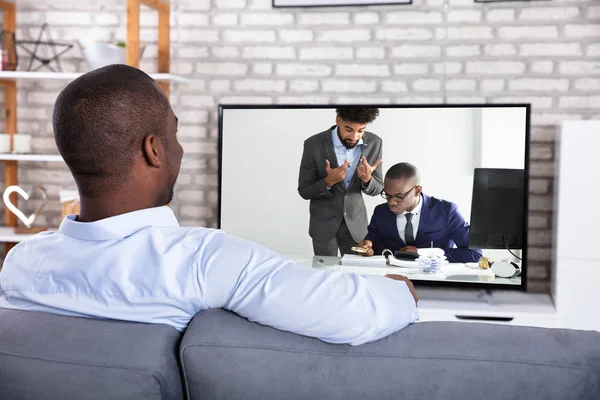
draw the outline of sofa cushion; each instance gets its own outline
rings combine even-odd
[[[0,391],[2,399],[127,399],[183,399],[182,385],[177,356],[181,335],[172,326],[101,320],[57,315],[38,312],[0,309]]]
[[[232,313],[221,310],[208,310],[195,315],[182,341],[180,352],[189,399],[311,399],[487,399],[600,399],[600,333],[461,322],[426,322],[414,324],[392,335],[373,343],[357,346],[331,344],[252,323]]]

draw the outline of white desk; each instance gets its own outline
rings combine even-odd
[[[413,281],[425,280],[430,281],[440,281],[470,283],[490,283],[498,285],[521,285],[521,277],[509,278],[498,278],[488,269],[472,269],[467,267],[462,264],[447,264],[441,267],[439,271],[432,273],[424,273],[416,269],[391,266],[384,267],[375,265],[366,266],[341,265],[339,257],[333,257],[293,256],[287,256],[300,264],[316,268],[340,270],[365,275],[376,275],[383,276],[387,274],[400,274],[405,276]],[[365,262],[369,261],[369,257],[364,257]]]
[[[549,295],[524,293],[515,291],[494,290],[491,294],[484,291],[461,289],[423,288],[419,287],[417,291],[419,295],[419,306],[420,322],[439,321],[480,322],[554,328],[558,327],[556,311]],[[403,273],[403,268],[393,267],[370,267],[366,266],[356,267],[341,265],[339,257],[287,256],[298,263],[312,268],[340,270],[365,275],[384,275],[392,273],[401,274],[412,280],[423,279],[449,281],[448,277],[454,276],[453,281],[472,282],[512,283],[514,280],[503,279],[490,277],[487,271],[483,271],[483,276],[471,275],[457,279],[455,274],[431,274]]]

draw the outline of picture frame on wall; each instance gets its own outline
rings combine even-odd
[[[332,7],[336,6],[340,7],[347,6],[359,6],[382,5],[408,5],[412,4],[413,0],[272,0],[272,4],[274,8],[299,7]]]
[[[550,0],[474,0],[475,3],[487,3],[506,2],[527,2],[546,1],[552,1]]]

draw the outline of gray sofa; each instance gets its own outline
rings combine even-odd
[[[431,322],[414,324],[387,338],[363,346],[336,345],[255,324],[224,310],[211,310],[198,313],[183,336],[170,326],[89,319],[0,309],[0,398],[4,400],[21,399],[266,399],[541,399],[600,399],[600,333],[459,322]]]

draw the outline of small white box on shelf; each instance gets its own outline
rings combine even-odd
[[[20,154],[26,154],[31,153],[31,135],[21,134],[13,134],[13,152]]]
[[[9,153],[11,150],[11,135],[9,134],[4,133],[0,133],[0,154],[3,153]]]

